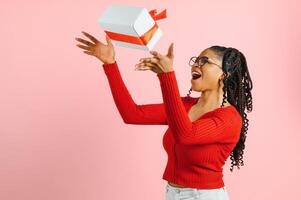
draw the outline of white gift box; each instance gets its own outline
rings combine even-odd
[[[101,26],[105,31],[108,36],[116,45],[126,47],[144,50],[148,51],[152,49],[161,37],[163,34],[161,30],[155,21],[166,17],[166,9],[160,13],[156,15],[156,9],[149,11],[148,12],[146,8],[134,6],[120,5],[110,5],[102,14],[98,21]]]

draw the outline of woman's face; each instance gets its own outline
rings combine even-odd
[[[218,64],[216,65],[211,63],[207,63],[202,66],[198,66],[196,62],[191,68],[191,72],[195,71],[201,73],[201,77],[200,77],[196,79],[191,79],[192,89],[193,91],[202,92],[208,90],[218,90],[219,88],[219,79],[223,78],[223,72],[221,68],[218,66],[222,66],[222,62],[217,56],[214,51],[213,51],[209,49],[205,49],[199,56],[205,56],[209,58],[209,62],[211,61],[212,62]]]

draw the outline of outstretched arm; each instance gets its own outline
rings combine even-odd
[[[119,112],[123,120],[127,124],[132,124],[155,125],[167,125],[167,121],[164,103],[150,104],[137,105],[133,100],[122,78],[116,61],[115,63],[107,64],[103,64],[103,68],[108,79],[108,80],[113,98]],[[185,99],[182,96],[181,99]]]
[[[212,111],[203,115],[195,121],[191,122],[188,116],[187,111],[180,96],[174,70],[173,69],[173,60],[174,56],[173,51],[173,42],[169,47],[167,55],[163,55],[155,51],[151,51],[151,53],[155,57],[140,59],[144,61],[136,66],[140,70],[150,70],[156,73],[159,79],[165,107],[168,125],[172,132],[176,141],[183,144],[197,144],[220,143],[229,143],[236,142],[239,138],[242,121],[241,117],[233,105],[225,108],[219,108]]]
[[[238,140],[242,123],[240,116],[235,112],[234,107],[219,108],[211,112],[212,115],[210,116],[206,113],[197,120],[193,122],[191,122],[188,116],[180,96],[176,79],[175,72],[173,71],[157,74],[157,76],[159,79],[164,102],[166,107],[167,120],[170,128],[173,133],[175,138],[178,143],[187,144],[196,144],[221,143],[228,143],[235,142]]]

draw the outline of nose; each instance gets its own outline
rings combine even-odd
[[[201,66],[197,64],[193,64],[193,67],[196,68],[201,69]]]
[[[192,69],[194,67],[198,67],[198,65],[199,64],[195,63],[191,65]]]

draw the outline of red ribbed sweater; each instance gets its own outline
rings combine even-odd
[[[168,157],[167,164],[162,178],[167,181],[183,186],[201,189],[211,189],[224,187],[222,167],[237,143],[240,135],[240,131],[242,127],[242,119],[239,113],[234,106],[228,106],[207,112],[193,122],[189,119],[188,112],[193,105],[197,103],[198,98],[190,97],[181,97],[179,91],[174,71],[157,74],[160,84],[163,99],[163,103],[138,105],[134,102],[123,81],[118,68],[117,62],[110,64],[103,64],[103,68],[107,77],[115,104],[124,122],[128,124],[169,125],[163,137],[163,145]]]

